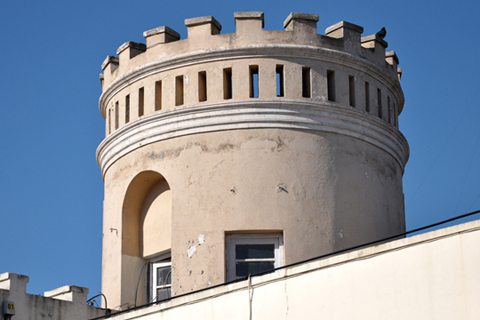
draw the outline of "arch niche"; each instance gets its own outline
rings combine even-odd
[[[123,206],[122,224],[123,226],[122,249],[122,254],[140,258],[146,260],[157,255],[168,252],[171,248],[171,218],[172,198],[169,184],[161,174],[153,171],[145,171],[138,174],[132,181],[128,187]]]

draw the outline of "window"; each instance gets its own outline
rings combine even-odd
[[[224,99],[232,99],[233,90],[232,83],[232,69],[230,68],[226,68],[223,70],[223,74],[224,94]]]
[[[336,101],[335,79],[335,72],[332,70],[327,70],[327,89],[328,101]]]
[[[282,65],[276,65],[276,81],[277,93],[277,97],[283,97],[284,95],[284,66]]]
[[[162,81],[156,81],[155,86],[155,111],[158,111],[162,109]]]
[[[354,76],[349,76],[349,103],[351,107],[355,107],[355,80]]]
[[[179,106],[184,104],[184,86],[183,75],[181,75],[176,77],[176,100],[175,105],[178,106]]]
[[[203,71],[198,73],[198,84],[199,102],[202,102],[207,101],[207,78],[206,71]]]
[[[250,67],[249,65],[250,83],[250,98],[258,98],[259,96],[259,70],[258,65],[251,65]]]
[[[144,115],[144,89],[143,87],[139,89],[138,96],[138,115],[139,117]]]
[[[246,277],[250,274],[254,274],[274,269],[283,265],[283,238],[281,234],[271,233],[273,234],[232,234],[227,236],[227,282]]]
[[[383,114],[382,111],[382,98],[381,89],[377,89],[377,101],[378,113],[378,117],[381,118],[382,118]]]
[[[127,95],[125,98],[125,123],[128,123],[130,120],[130,95]]]
[[[159,301],[167,299],[171,297],[171,259],[168,253],[168,258],[165,256],[150,263],[150,295],[149,300],[150,302]]]
[[[119,127],[119,102],[117,102],[119,101],[115,102],[115,107],[114,111],[115,115],[115,129],[118,129]]]
[[[370,112],[370,96],[369,83],[367,82],[365,82],[365,110],[366,112]]]
[[[311,73],[310,68],[306,67],[303,67],[302,70],[302,97],[306,98],[310,98],[311,96]]]

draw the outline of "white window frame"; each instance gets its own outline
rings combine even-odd
[[[149,268],[150,268],[149,273],[149,280],[148,278],[149,286],[149,302],[157,301],[157,289],[166,289],[171,288],[171,284],[160,286],[157,285],[157,268],[170,267],[171,269],[171,254],[169,253],[157,257],[150,261]]]
[[[282,233],[260,234],[251,233],[253,234],[230,234],[226,236],[226,247],[227,269],[227,281],[233,281],[237,279],[236,274],[236,264],[235,249],[236,245],[253,244],[274,244],[274,269],[284,265],[284,258],[283,237]],[[261,261],[261,259],[256,259],[253,261]]]

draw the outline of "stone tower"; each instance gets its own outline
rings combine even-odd
[[[143,32],[147,44],[126,42],[117,49],[117,56],[108,56],[102,66],[100,110],[106,121],[106,138],[97,149],[97,158],[105,182],[102,292],[107,296],[109,305],[124,308],[182,294],[240,278],[249,274],[297,262],[341,249],[401,233],[405,229],[402,177],[409,152],[407,142],[398,129],[398,118],[404,103],[397,57],[394,51],[386,52],[387,43],[375,35],[361,37],[362,27],[343,21],[326,29],[325,35],[317,34],[318,15],[291,13],[284,22],[285,31],[263,31],[264,17],[262,12],[235,12],[236,33],[220,34],[221,24],[211,16],[187,19],[188,39],[181,40],[177,32],[165,26]]]

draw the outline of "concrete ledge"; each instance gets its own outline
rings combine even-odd
[[[101,66],[102,70],[105,70],[107,68],[108,64],[112,63],[113,64],[117,64],[117,66],[119,62],[119,58],[118,57],[109,55],[109,57],[108,55],[104,61]]]
[[[210,23],[220,30],[222,29],[222,27],[220,23],[212,16],[205,16],[201,17],[191,18],[185,20],[185,24],[187,27],[191,27],[199,25],[208,24]]]
[[[346,21],[341,21],[331,26],[326,29],[325,32],[327,36],[331,33],[339,29],[344,28],[349,29],[356,32],[361,33],[359,34],[363,33],[364,29],[363,27],[350,23]]]
[[[290,100],[249,100],[231,101],[201,105],[186,106],[151,114],[138,119],[123,126],[105,138],[97,149],[97,162],[103,175],[114,162],[128,153],[145,145],[171,138],[194,134],[227,130],[265,128],[287,129],[335,133],[359,139],[376,146],[390,154],[399,164],[403,169],[409,155],[409,149],[405,138],[398,130],[377,117],[327,102]]]
[[[143,33],[143,35],[145,38],[159,34],[164,34],[164,33],[176,38],[180,39],[180,34],[174,30],[166,26],[161,26],[156,28],[148,30]]]
[[[257,19],[262,21],[262,28],[264,28],[264,13],[259,11],[253,11],[251,12],[235,12],[234,15],[234,19],[237,20],[241,20],[243,19],[248,20],[252,20]]]
[[[399,60],[397,56],[395,51],[388,51],[390,52],[386,52],[385,57],[386,55],[386,59],[394,59],[392,60],[396,62],[396,64],[399,64]]]
[[[128,41],[121,45],[116,51],[117,55],[129,48],[143,52],[146,50],[146,45],[142,43],[132,42],[134,41]]]
[[[311,14],[301,13],[291,12],[284,22],[284,28],[288,28],[286,27],[294,20],[305,20],[310,22],[315,22],[315,23],[319,21],[319,16],[316,14]]]
[[[365,48],[364,44],[373,43],[375,42],[380,44],[381,45],[385,48],[389,47],[388,46],[388,43],[382,39],[380,39],[375,33],[374,35],[366,36],[361,38],[362,47],[363,45]],[[366,46],[369,47],[371,46]],[[373,45],[372,46],[373,48]]]
[[[86,301],[87,296],[89,292],[88,288],[70,285],[68,285],[59,288],[44,292],[44,296],[49,298],[53,298],[59,300],[75,302],[76,301]]]

